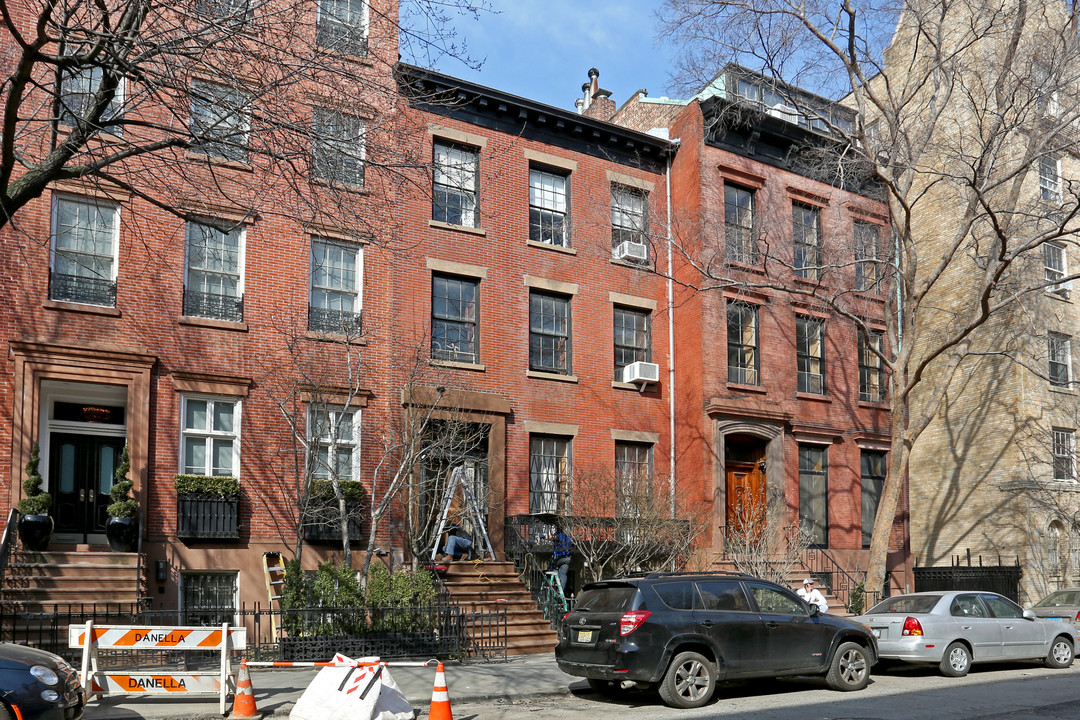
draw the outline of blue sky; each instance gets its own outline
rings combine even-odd
[[[455,25],[468,44],[470,58],[485,59],[479,72],[472,71],[454,59],[444,59],[436,69],[453,76],[572,111],[591,66],[600,70],[599,86],[612,92],[612,98],[620,107],[638,88],[646,88],[652,97],[665,96],[673,64],[667,50],[656,46],[656,12],[663,0],[492,0],[499,14],[485,14],[477,21],[461,17]]]

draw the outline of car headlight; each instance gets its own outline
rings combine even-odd
[[[59,698],[59,694],[54,690],[49,689],[41,692],[41,698],[48,702],[56,702]]]
[[[35,665],[30,668],[30,672],[40,683],[47,685],[55,685],[59,684],[59,678],[53,670],[45,666],[39,665]]]

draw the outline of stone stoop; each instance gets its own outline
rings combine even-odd
[[[507,655],[518,655],[551,652],[557,643],[557,634],[550,626],[510,562],[472,561],[445,562],[448,569],[442,577],[451,599],[456,604],[467,607],[472,606],[487,610],[501,608],[507,611]]]
[[[80,549],[36,552],[22,551],[13,553],[10,558],[4,580],[4,587],[0,589],[0,600],[7,605],[15,604],[28,611],[52,610],[52,606],[62,606],[95,603],[136,603],[139,595],[140,580],[137,554]]]
[[[825,590],[823,585],[819,584],[819,588],[829,605],[828,615],[843,617],[849,617],[853,616],[834,594]],[[804,567],[800,569],[790,571],[785,585],[793,590],[801,589],[801,583],[807,576],[813,574]],[[716,572],[722,572],[739,573],[734,561],[717,559],[713,561],[710,570]]]

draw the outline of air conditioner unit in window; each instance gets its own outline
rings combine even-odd
[[[768,114],[791,123],[797,123],[799,118],[799,114],[796,108],[786,104],[778,103],[767,109]]]
[[[620,243],[616,248],[615,253],[616,258],[626,261],[637,262],[644,262],[648,260],[648,251],[647,246],[643,243],[628,241]]]
[[[654,363],[638,361],[630,364],[623,368],[622,381],[626,383],[654,383],[659,381],[659,369],[658,365]]]

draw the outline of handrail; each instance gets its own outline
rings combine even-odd
[[[0,544],[0,596],[3,592],[5,575],[10,553],[14,544],[15,534],[20,514],[16,507],[11,507]]]
[[[143,587],[143,564],[142,541],[145,526],[144,522],[145,514],[141,509],[139,515],[139,523],[137,535],[137,569],[136,580],[137,584],[136,593],[136,602],[141,604],[144,600]]]
[[[556,598],[546,591],[546,569],[540,566],[538,555],[552,553],[552,542],[542,539],[556,531],[552,523],[543,521],[533,516],[512,516],[507,518],[505,544],[507,559],[511,561],[537,606],[543,613],[545,617],[554,628],[565,612],[565,607],[560,604]]]

